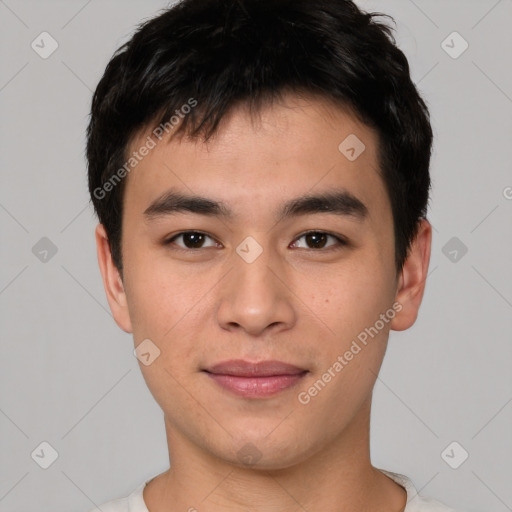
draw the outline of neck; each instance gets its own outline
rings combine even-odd
[[[144,499],[150,512],[162,512],[172,510],[207,512],[241,511],[268,512],[287,510],[301,510],[329,512],[370,510],[375,511],[402,511],[405,505],[406,498],[404,489],[392,481],[371,465],[369,450],[369,432],[370,398],[360,412],[338,437],[308,455],[300,462],[289,467],[264,469],[240,467],[218,458],[195,444],[166,419],[166,428],[171,468],[148,483],[144,491]]]

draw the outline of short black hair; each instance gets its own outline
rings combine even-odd
[[[90,121],[87,130],[87,150],[89,189],[94,208],[107,233],[114,263],[122,275],[121,241],[124,186],[130,141],[148,127],[172,127],[171,118],[182,118],[175,131],[194,139],[202,135],[206,142],[217,130],[221,121],[231,109],[241,104],[249,105],[251,113],[261,111],[262,106],[282,98],[285,92],[308,93],[319,95],[349,109],[366,125],[376,130],[378,137],[379,170],[391,202],[395,237],[395,263],[397,271],[401,271],[421,219],[425,218],[431,185],[429,171],[433,135],[427,106],[411,80],[408,62],[403,52],[397,47],[392,27],[376,19],[390,15],[363,12],[350,0],[182,0],[151,19],[140,24],[132,38],[114,53],[93,95]]]

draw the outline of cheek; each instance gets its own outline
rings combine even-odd
[[[172,328],[175,318],[179,313],[176,308],[185,301],[178,299],[176,293],[171,293],[172,283],[166,283],[163,279],[157,280],[153,279],[152,272],[149,268],[139,277],[135,274],[131,274],[132,281],[127,283],[127,302],[133,327],[134,337],[137,342],[139,338],[149,338],[160,340],[168,330]]]
[[[357,335],[361,330],[372,325],[379,319],[379,315],[384,312],[391,306],[394,295],[388,270],[382,266],[382,262],[375,258],[371,259],[361,257],[361,262],[366,261],[365,265],[356,263],[334,269],[326,275],[309,276],[306,286],[311,290],[308,295],[312,310],[328,325],[338,338],[346,341]]]
[[[127,242],[125,248],[124,261],[127,301],[134,331],[134,336],[137,341],[141,336],[158,339],[163,338],[166,334],[186,313],[190,306],[190,302],[194,297],[194,283],[184,279],[182,272],[172,266],[169,260],[147,247],[147,242],[138,244]]]
[[[126,292],[129,311],[132,322],[135,346],[145,339],[151,339],[162,352],[157,361],[173,372],[185,371],[185,363],[195,366],[198,358],[197,349],[197,340],[203,338],[202,333],[205,323],[205,317],[211,309],[211,278],[215,277],[199,272],[187,273],[166,261],[162,261],[148,256],[147,261],[152,261],[151,265],[136,265],[134,259],[126,269]]]
[[[392,295],[383,276],[377,267],[374,272],[367,269],[345,273],[339,273],[330,280],[330,285],[315,294],[315,309],[321,312],[322,319],[329,326],[331,333],[321,338],[322,349],[317,361],[314,378],[310,384],[314,387],[303,390],[309,395],[318,397],[311,401],[316,415],[322,415],[324,411],[329,410],[335,423],[344,421],[358,409],[371,391],[383,360],[386,349],[390,323],[395,313],[392,307]],[[381,315],[386,316],[383,321]]]
[[[367,259],[372,264],[355,270],[347,275],[345,280],[346,286],[341,285],[330,291],[330,296],[337,301],[337,310],[332,310],[332,321],[335,330],[339,335],[339,341],[330,347],[331,351],[328,368],[338,361],[343,368],[337,373],[340,386],[333,385],[334,398],[343,402],[348,400],[347,389],[351,390],[351,395],[362,399],[373,386],[386,350],[391,321],[395,314],[393,307],[393,292],[388,272],[379,258]],[[341,362],[337,357],[341,355]]]

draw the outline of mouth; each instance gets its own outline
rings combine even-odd
[[[211,379],[224,389],[229,391],[238,396],[249,398],[263,398],[275,395],[298,384],[308,372],[308,370],[286,363],[278,361],[263,361],[256,363],[240,360],[230,360],[215,365],[203,370]]]

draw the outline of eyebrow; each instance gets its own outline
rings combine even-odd
[[[278,223],[290,217],[312,214],[330,213],[342,216],[352,217],[356,220],[364,220],[368,214],[368,209],[362,201],[346,190],[332,190],[313,195],[309,194],[292,199],[282,205],[276,216]],[[185,194],[171,190],[155,199],[144,212],[145,220],[150,221],[162,217],[185,212],[201,215],[229,219],[233,219],[234,213],[226,204],[204,197]]]

